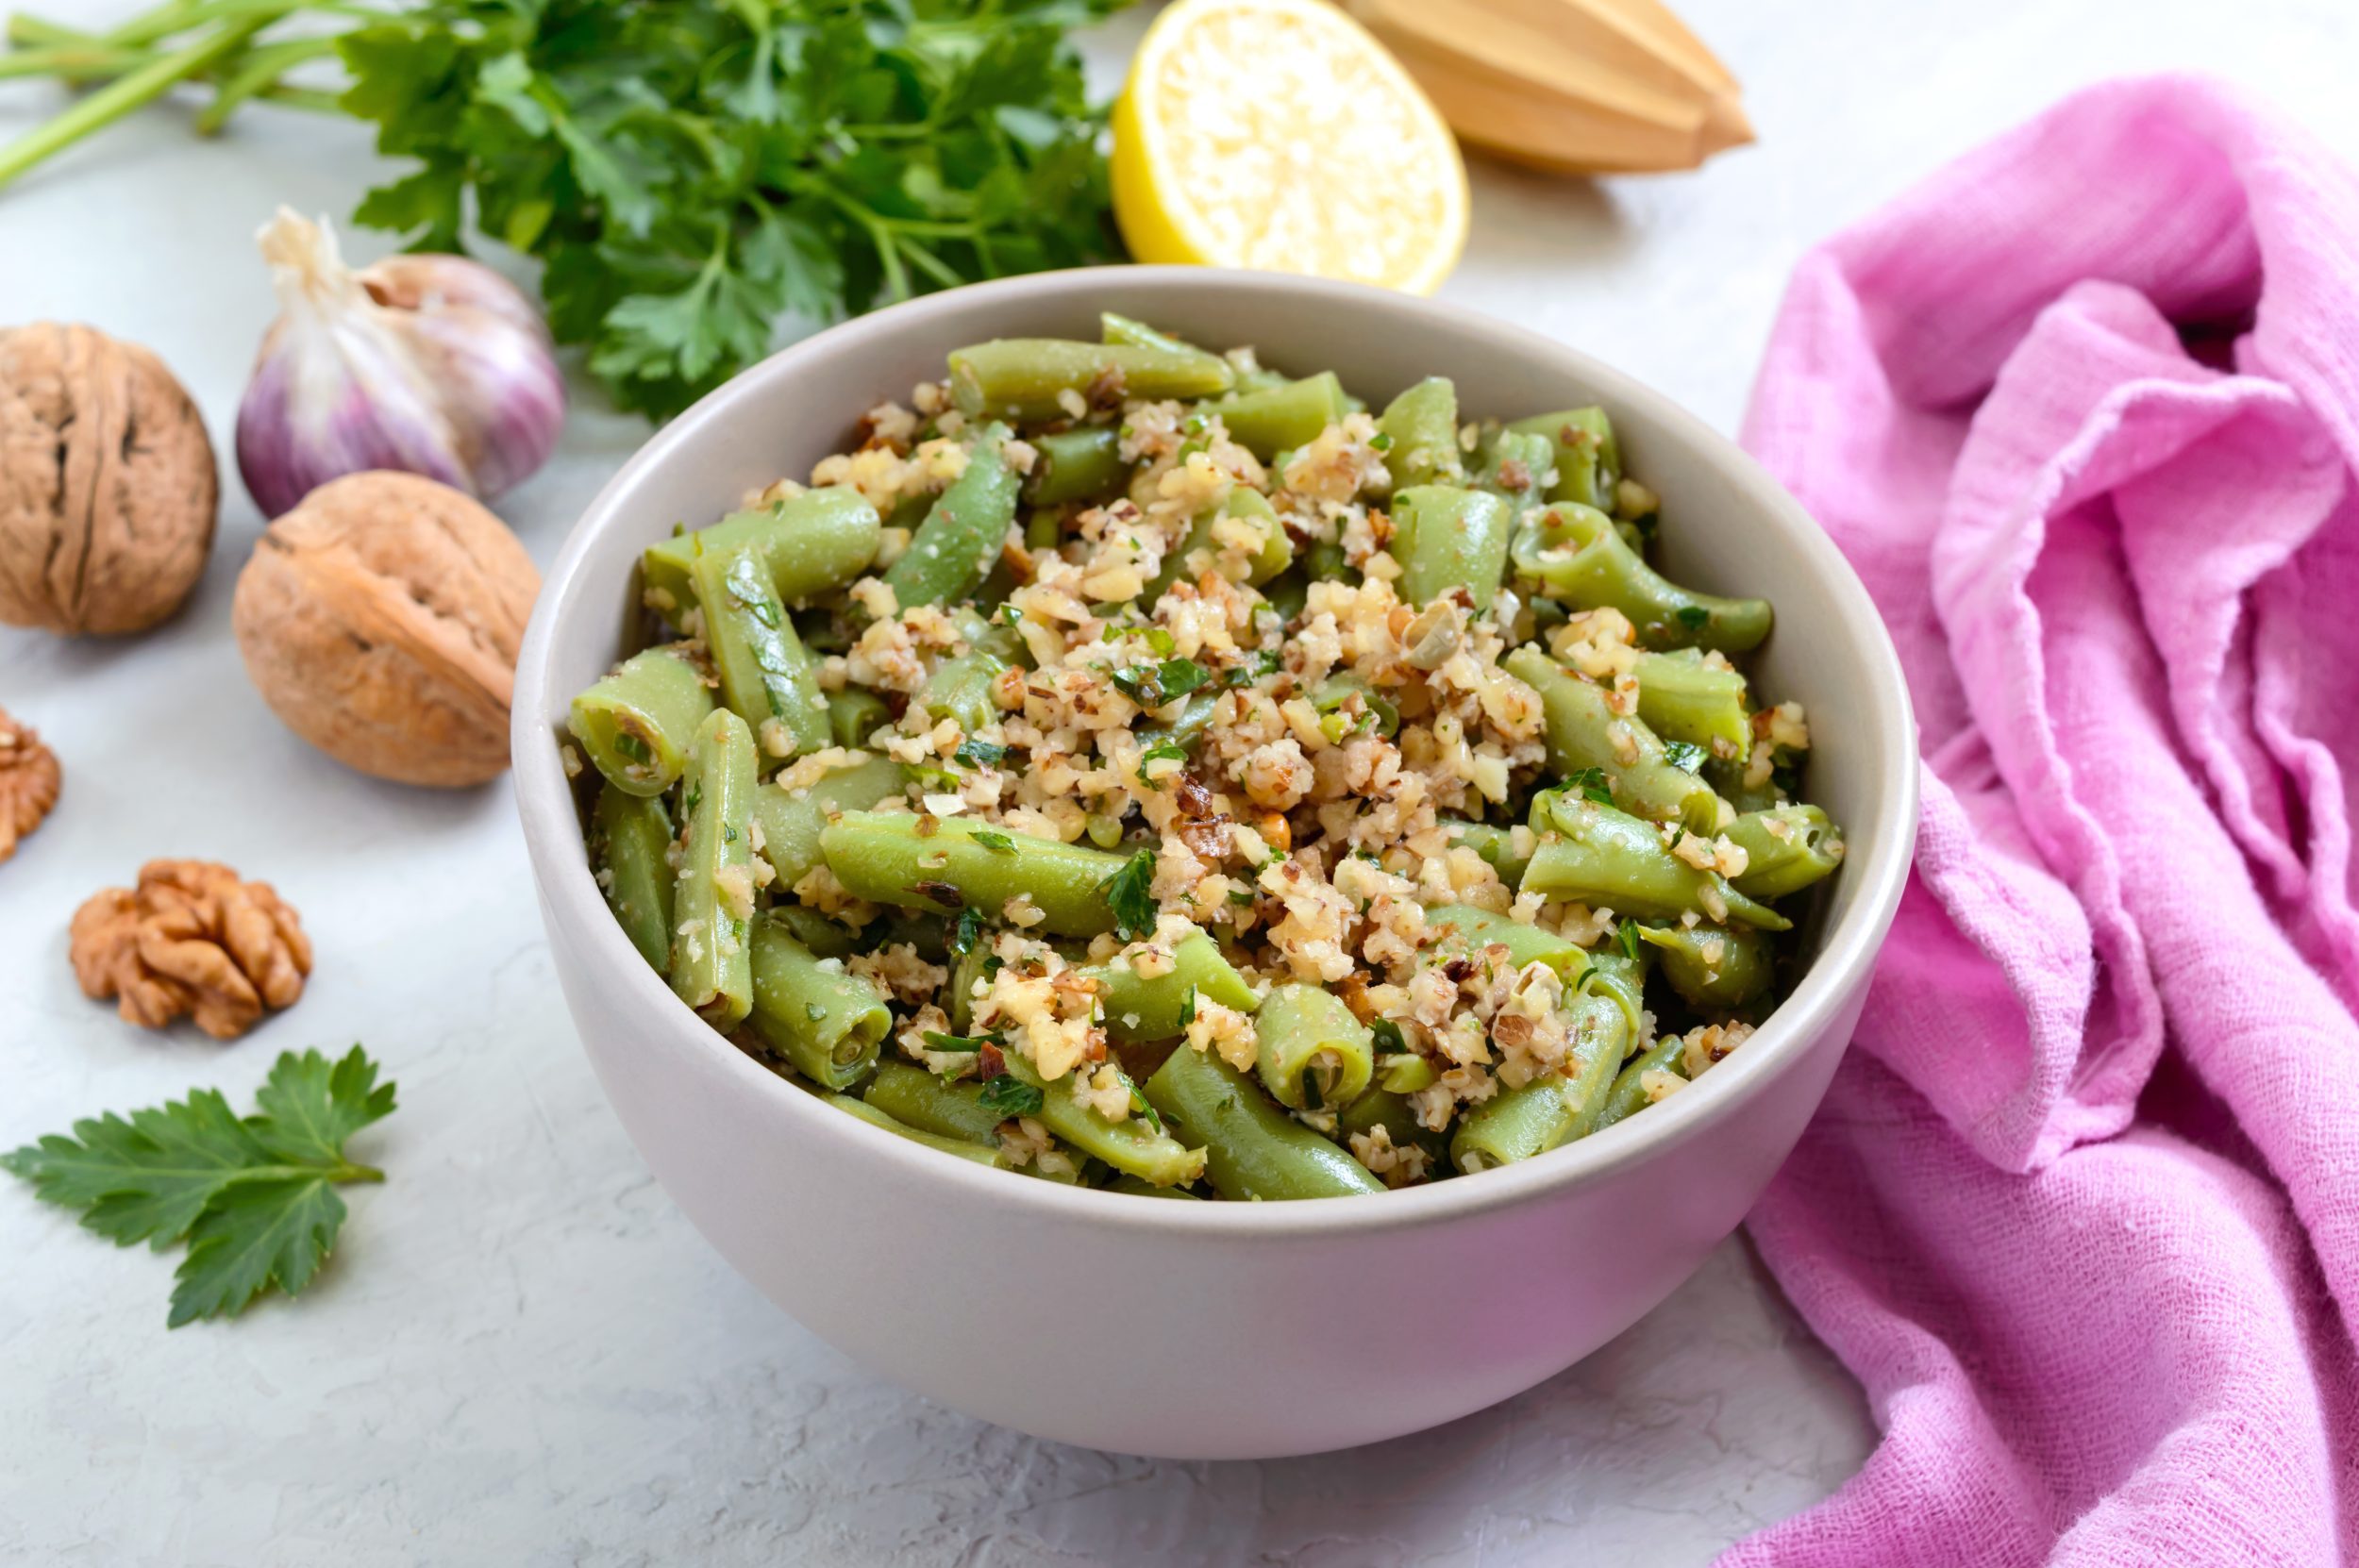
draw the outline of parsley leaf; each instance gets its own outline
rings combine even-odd
[[[1618,943],[1624,956],[1631,961],[1639,961],[1642,956],[1642,944],[1636,923],[1626,920],[1620,923],[1616,934]]]
[[[971,908],[961,909],[946,938],[947,950],[954,956],[963,957],[971,951],[980,937],[984,923],[981,911]]]
[[[1224,685],[1232,688],[1248,686],[1263,678],[1275,674],[1282,667],[1282,657],[1277,649],[1262,650],[1248,662],[1230,667],[1224,675]]]
[[[989,767],[997,765],[1007,755],[1009,748],[1005,745],[970,738],[963,741],[953,754],[955,760],[968,767]]]
[[[1673,766],[1692,773],[1698,771],[1709,755],[1705,747],[1688,742],[1670,742],[1665,743],[1665,759]]]
[[[1156,858],[1153,850],[1140,849],[1117,871],[1101,882],[1095,891],[1105,896],[1115,920],[1117,931],[1127,941],[1136,941],[1153,928],[1158,917],[1158,903],[1151,891]]]
[[[1160,1114],[1148,1101],[1136,1084],[1132,1084],[1129,1089],[1129,1103],[1131,1110],[1147,1124],[1155,1133],[1162,1134],[1165,1128]]]
[[[1005,1118],[1031,1114],[1041,1109],[1045,1102],[1044,1092],[1039,1088],[1026,1083],[1012,1075],[1003,1073],[983,1084],[979,1102],[982,1108]]]
[[[1704,607],[1690,605],[1678,608],[1674,613],[1682,626],[1690,629],[1699,629],[1709,622],[1710,614]]]
[[[995,853],[1009,855],[1019,853],[1014,841],[1006,833],[989,829],[976,829],[968,835],[972,841]]]
[[[1177,1019],[1177,1026],[1180,1031],[1184,1032],[1191,1026],[1196,1016],[1197,1005],[1197,988],[1192,984],[1184,994]]]
[[[999,1043],[1001,1037],[995,1034],[977,1037],[961,1036],[925,1030],[922,1037],[929,1049],[940,1052],[963,1054],[979,1052],[983,1045]]]
[[[1155,709],[1192,692],[1212,679],[1212,672],[1189,658],[1172,658],[1152,665],[1112,672],[1112,682],[1143,708]]]
[[[1585,800],[1600,805],[1613,806],[1613,798],[1607,776],[1601,768],[1592,766],[1576,771],[1564,779],[1565,786],[1578,790]]]
[[[178,1269],[168,1323],[176,1327],[197,1318],[235,1314],[275,1283],[292,1296],[306,1288],[328,1255],[346,1212],[334,1184],[382,1181],[382,1172],[346,1159],[344,1142],[394,1109],[394,1085],[377,1083],[378,1066],[358,1046],[333,1062],[317,1050],[281,1054],[259,1093],[257,1114],[240,1118],[217,1091],[198,1090],[160,1107],[77,1121],[71,1135],[52,1135],[0,1158],[0,1166],[32,1183],[37,1198],[80,1211],[83,1226],[124,1245],[148,1241],[157,1250],[186,1239],[190,1247]]]

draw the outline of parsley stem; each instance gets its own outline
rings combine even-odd
[[[175,86],[212,65],[242,46],[252,35],[276,17],[273,15],[233,23],[200,42],[162,57],[109,83],[49,121],[0,149],[0,187],[75,142],[165,94]]]
[[[383,1183],[386,1178],[382,1170],[372,1166],[344,1163],[327,1174],[327,1179],[335,1184]]]
[[[113,50],[92,45],[59,45],[13,50],[0,55],[0,79],[37,76],[54,76],[71,82],[114,77],[152,58],[143,52]]]

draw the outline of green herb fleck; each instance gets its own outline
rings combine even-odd
[[[989,829],[977,829],[970,833],[971,841],[995,853],[1012,856],[1018,852],[1014,841],[1006,833]]]
[[[1005,745],[970,738],[963,741],[953,755],[955,760],[968,767],[995,767],[1007,756],[1009,748]]]
[[[1710,612],[1702,607],[1690,605],[1681,607],[1675,610],[1675,617],[1688,629],[1701,629],[1710,620]]]
[[[962,909],[949,930],[946,940],[947,950],[954,956],[963,956],[972,950],[981,934],[985,923],[979,910],[970,908]]]
[[[1032,1114],[1040,1110],[1045,1101],[1043,1090],[1004,1073],[984,1083],[979,1102],[983,1108],[1004,1118]]]
[[[1625,920],[1618,926],[1616,936],[1618,943],[1625,957],[1634,962],[1641,959],[1643,948],[1636,923]]]
[[[1121,868],[1100,883],[1095,891],[1105,897],[1115,920],[1117,931],[1126,940],[1138,940],[1154,927],[1158,914],[1158,904],[1151,891],[1155,862],[1154,851],[1141,848]]]
[[[1613,805],[1613,798],[1607,776],[1601,768],[1592,766],[1579,770],[1568,776],[1564,781],[1566,786],[1578,790],[1584,798],[1593,803],[1609,807]]]
[[[1688,742],[1671,742],[1665,743],[1665,759],[1673,766],[1692,773],[1699,770],[1710,754],[1705,747]]]
[[[1181,1031],[1188,1029],[1196,1019],[1197,1008],[1197,988],[1192,984],[1184,994],[1177,1019],[1178,1028]]]
[[[1155,1133],[1162,1134],[1164,1129],[1162,1118],[1134,1083],[1129,1090],[1129,1104],[1133,1112],[1147,1123]]]
[[[995,1034],[975,1037],[954,1035],[925,1030],[922,1037],[929,1050],[946,1053],[968,1054],[979,1052],[984,1044],[998,1044],[1002,1037]]]
[[[1114,684],[1142,708],[1155,709],[1191,693],[1213,677],[1210,671],[1191,659],[1173,658],[1154,665],[1113,672],[1111,678]]]

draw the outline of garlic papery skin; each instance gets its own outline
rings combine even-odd
[[[266,517],[277,518],[326,481],[360,471],[394,470],[423,475],[487,502],[536,472],[554,449],[566,413],[565,389],[546,326],[529,299],[490,268],[460,257],[404,254],[356,271],[342,260],[332,229],[283,209],[257,236],[283,309],[262,342],[237,423],[238,461],[249,492]]]

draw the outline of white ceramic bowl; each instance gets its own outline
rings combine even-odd
[[[951,1407],[1043,1437],[1130,1453],[1194,1458],[1272,1457],[1349,1446],[1429,1427],[1517,1394],[1601,1345],[1666,1296],[1740,1221],[1804,1128],[1849,1037],[1909,866],[1916,810],[1914,725],[1896,653],[1861,583],[1802,509],[1739,449],[1660,395],[1583,355],[1487,317],[1411,297],[1293,276],[1182,268],[1113,268],[1038,275],[958,290],[876,313],[796,344],[738,377],[658,434],[596,497],[548,575],[521,654],[512,742],[520,812],[560,982],[597,1076],[631,1138],[678,1205],[736,1267],[796,1319],[874,1371]],[[617,658],[636,556],[679,522],[701,526],[755,489],[840,448],[862,410],[942,372],[946,351],[990,336],[1094,335],[1100,309],[1119,310],[1212,345],[1256,344],[1268,363],[1300,373],[1330,368],[1373,402],[1430,373],[1453,376],[1471,418],[1602,403],[1634,473],[1662,494],[1665,570],[1703,589],[1769,596],[1779,623],[1758,666],[1764,691],[1806,701],[1815,738],[1809,791],[1846,827],[1850,854],[1817,906],[1808,972],[1752,1041],[1679,1096],[1591,1138],[1513,1168],[1366,1198],[1255,1206],[1129,1197],[1022,1179],[921,1148],[828,1108],[743,1058],[684,1008],[627,942],[594,885],[557,742],[569,699]]]

